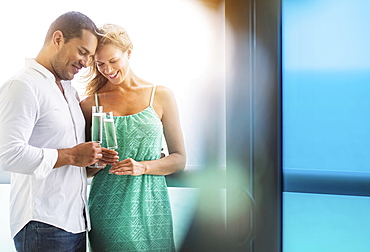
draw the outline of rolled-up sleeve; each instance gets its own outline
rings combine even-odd
[[[39,148],[30,145],[29,140],[33,131],[39,115],[39,105],[37,97],[34,90],[26,83],[20,80],[11,80],[0,87],[0,169],[6,171],[25,174],[33,174],[38,178],[46,177],[53,168],[58,158],[58,153],[56,149]]]

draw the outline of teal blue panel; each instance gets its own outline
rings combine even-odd
[[[283,252],[370,252],[370,242],[369,235],[370,233],[370,216],[369,212],[370,206],[370,197],[344,196],[320,194],[296,193],[289,193],[285,192],[283,195],[283,202],[284,206],[283,215]]]

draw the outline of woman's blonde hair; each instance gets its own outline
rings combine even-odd
[[[132,43],[125,29],[118,25],[112,24],[106,24],[98,29],[98,30],[101,37],[97,49],[105,45],[111,44],[122,50],[122,52],[126,52],[131,46],[132,48]],[[87,83],[85,91],[85,95],[91,95],[96,92],[106,84],[107,80],[98,70],[95,60],[92,57],[89,63],[89,70],[87,74],[83,77]]]

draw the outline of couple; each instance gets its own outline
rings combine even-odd
[[[129,67],[132,45],[127,33],[118,25],[106,25],[99,29],[89,18],[78,12],[68,12],[57,18],[50,26],[43,47],[35,59],[28,59],[24,69],[0,87],[0,169],[12,172],[10,203],[10,215],[11,232],[17,251],[54,251],[86,251],[86,230],[88,230],[91,251],[174,251],[172,220],[166,184],[163,176],[184,169],[186,156],[176,103],[172,94],[167,88],[153,85],[137,77]],[[119,148],[117,153],[92,142],[86,142],[91,124],[91,107],[97,102],[107,111],[114,111]],[[76,90],[69,83],[80,69],[89,66],[91,76],[86,92],[89,96],[80,103]],[[160,159],[163,132],[168,146],[169,156]],[[94,176],[89,198],[87,203],[87,176]],[[102,169],[85,167],[97,162],[106,167]]]

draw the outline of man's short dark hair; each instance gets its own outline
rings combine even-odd
[[[89,31],[98,37],[97,28],[94,22],[90,18],[83,14],[75,11],[71,11],[61,15],[51,24],[47,33],[45,40],[45,45],[52,37],[54,32],[58,30],[62,32],[65,39],[65,43],[74,38],[80,38],[82,35],[82,30],[87,30]]]

